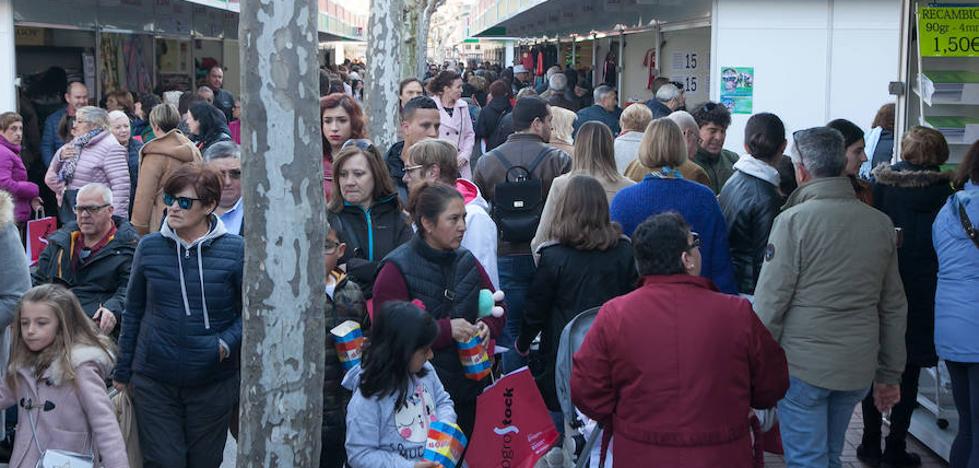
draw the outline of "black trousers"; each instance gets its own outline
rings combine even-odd
[[[911,420],[912,413],[917,404],[917,398],[920,372],[921,368],[913,365],[907,365],[902,375],[900,387],[900,402],[892,408],[890,418],[890,432],[886,439],[886,446],[888,451],[898,451],[903,452],[906,448],[906,439]],[[881,435],[882,416],[875,406],[873,398],[873,389],[862,402],[862,410],[864,422],[864,428],[862,443],[865,447],[880,447]]]
[[[160,382],[140,374],[134,374],[132,378],[134,407],[138,423],[139,437],[145,468],[217,468],[221,465],[228,431],[231,410],[237,404],[240,380],[238,376],[196,387],[179,387]]]

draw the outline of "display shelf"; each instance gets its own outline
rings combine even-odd
[[[979,73],[962,70],[930,70],[919,74],[917,86],[913,87],[914,92],[920,96],[924,102],[930,106],[939,105],[979,105]]]
[[[935,129],[939,131],[945,136],[946,140],[949,145],[970,145],[979,139],[979,117],[955,116],[943,116],[928,115],[924,116],[920,116],[919,121],[921,125]]]

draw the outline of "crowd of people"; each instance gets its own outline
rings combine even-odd
[[[787,135],[787,124],[771,112],[755,114],[746,123],[742,155],[724,148],[731,112],[713,101],[688,108],[682,86],[657,78],[652,100],[620,107],[617,90],[606,84],[594,87],[576,70],[553,67],[535,84],[528,69],[515,67],[448,65],[399,84],[400,138],[389,149],[374,145],[362,108],[364,69],[353,63],[320,72],[323,193],[328,210],[324,253],[326,338],[321,467],[439,466],[421,458],[432,422],[453,422],[469,437],[477,425],[477,398],[493,379],[464,367],[456,348],[474,342],[495,354],[495,374],[529,366],[558,431],[570,430],[556,387],[557,346],[564,327],[584,310],[602,308],[573,361],[570,399],[583,415],[602,424],[613,439],[612,458],[621,466],[755,466],[763,434],[758,421],[776,413],[787,464],[794,467],[839,467],[844,435],[855,407],[861,403],[865,426],[858,457],[875,466],[915,467],[922,462],[906,443],[921,370],[946,361],[960,418],[951,461],[953,467],[979,467],[979,322],[974,311],[979,283],[979,203],[979,141],[971,147],[955,173],[940,170],[950,151],[941,132],[918,126],[907,131],[894,158],[894,105],[883,105],[868,132],[844,118]],[[223,68],[214,66],[197,89],[135,98],[126,91],[108,93],[103,107],[92,106],[84,83],[66,84],[63,106],[39,124],[11,111],[0,115],[0,325],[8,327],[0,402],[16,425],[10,465],[33,466],[51,449],[95,456],[106,467],[129,466],[131,456],[106,391],[111,387],[133,400],[143,467],[220,466],[228,432],[237,437],[245,218],[241,183],[240,106],[223,85]],[[367,337],[359,365],[346,366],[329,331],[353,321]],[[46,207],[59,221],[35,261],[26,254],[27,223]],[[483,291],[504,291],[503,315],[483,313],[480,303]],[[891,411],[890,432],[882,442],[881,414]]]

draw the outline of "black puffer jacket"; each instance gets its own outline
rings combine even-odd
[[[322,429],[324,433],[330,432],[331,440],[343,440],[345,428],[346,407],[351,397],[351,392],[341,386],[345,371],[339,359],[331,329],[350,319],[364,326],[366,314],[365,300],[360,288],[345,275],[337,270],[331,273],[337,281],[332,299],[327,295],[325,313],[326,337],[323,402],[323,412]]]
[[[776,186],[753,175],[737,170],[725,184],[718,197],[718,202],[725,219],[729,236],[729,243],[735,279],[739,292],[753,295],[763,263],[769,235],[774,219],[784,201]]]
[[[347,271],[351,278],[369,298],[377,274],[380,261],[389,253],[413,237],[409,219],[403,214],[396,193],[374,202],[370,209],[365,210],[359,206],[345,203],[338,216],[341,222],[344,241],[347,245],[346,253],[338,264],[347,264]]]
[[[475,137],[478,139],[487,139],[487,146],[486,151],[489,151],[503,143],[508,135],[505,130],[498,131],[502,125],[503,117],[513,110],[508,97],[492,98],[489,103],[480,112],[475,125]]]
[[[929,367],[938,364],[934,343],[934,300],[936,291],[938,263],[932,240],[932,225],[938,213],[953,192],[951,187],[952,173],[941,173],[938,167],[924,167],[900,162],[891,166],[881,165],[872,172],[876,182],[873,188],[874,206],[890,217],[895,227],[902,229],[903,239],[898,249],[899,269],[908,303],[908,325],[906,330],[907,358],[910,365]]]
[[[518,349],[526,351],[538,333],[542,334],[540,353],[543,367],[534,377],[549,409],[559,411],[554,379],[557,351],[562,330],[575,317],[586,310],[603,304],[613,298],[627,293],[633,290],[638,280],[631,243],[624,237],[613,247],[604,251],[595,250],[585,251],[559,244],[543,244],[539,249],[541,258],[528,292],[517,342]]]

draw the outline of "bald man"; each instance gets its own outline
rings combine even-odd
[[[78,82],[71,82],[64,96],[66,106],[49,115],[45,121],[41,145],[41,152],[43,163],[47,167],[56,151],[65,143],[59,132],[63,119],[65,124],[64,128],[71,130],[73,124],[75,113],[77,109],[88,105],[88,89],[84,83]]]

